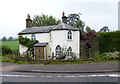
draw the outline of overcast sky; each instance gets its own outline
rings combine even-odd
[[[55,17],[57,18],[55,19],[61,19],[62,15],[63,10],[64,11],[66,16],[69,14],[74,13],[81,13],[81,20],[85,22],[85,25],[91,27],[91,29],[96,29],[94,30],[98,31],[104,26],[108,26],[111,32],[112,31],[118,30],[118,1],[120,0],[1,0],[0,5],[0,38],[4,36],[8,37],[10,36],[17,37],[17,33],[18,33],[24,29],[26,28],[26,24],[25,19],[27,18],[27,14],[30,14],[31,18],[31,20],[34,16],[35,15],[41,15],[42,13],[46,15],[51,15]]]

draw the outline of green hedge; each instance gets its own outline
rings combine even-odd
[[[113,32],[100,32],[98,33],[96,38],[99,42],[99,52],[102,53],[107,52],[111,52],[120,51],[120,31],[115,31]]]

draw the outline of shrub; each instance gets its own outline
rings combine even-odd
[[[26,64],[22,61],[18,61],[15,63],[20,64]]]
[[[105,53],[109,59],[120,59],[120,52],[116,51],[116,52],[111,53],[113,52],[109,52]]]
[[[96,38],[99,42],[99,51],[100,53],[111,52],[120,51],[120,31],[116,31],[112,32],[100,32],[98,33]]]
[[[5,45],[2,45],[2,55],[8,54],[12,54],[12,51],[9,46]]]
[[[94,58],[98,59],[96,60],[103,61],[108,60],[110,58],[104,53],[102,54],[100,54]]]

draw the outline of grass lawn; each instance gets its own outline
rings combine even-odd
[[[19,41],[2,41],[2,44],[0,42],[0,45],[5,45],[9,46],[11,49],[12,50],[18,50],[19,48]]]

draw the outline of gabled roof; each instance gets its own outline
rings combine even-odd
[[[56,30],[67,30],[80,31],[79,29],[69,25],[62,22],[60,24],[51,26],[43,26],[33,27],[27,28],[22,31],[19,33],[18,34],[18,35],[27,34],[41,33],[47,33],[53,30],[53,31]]]

